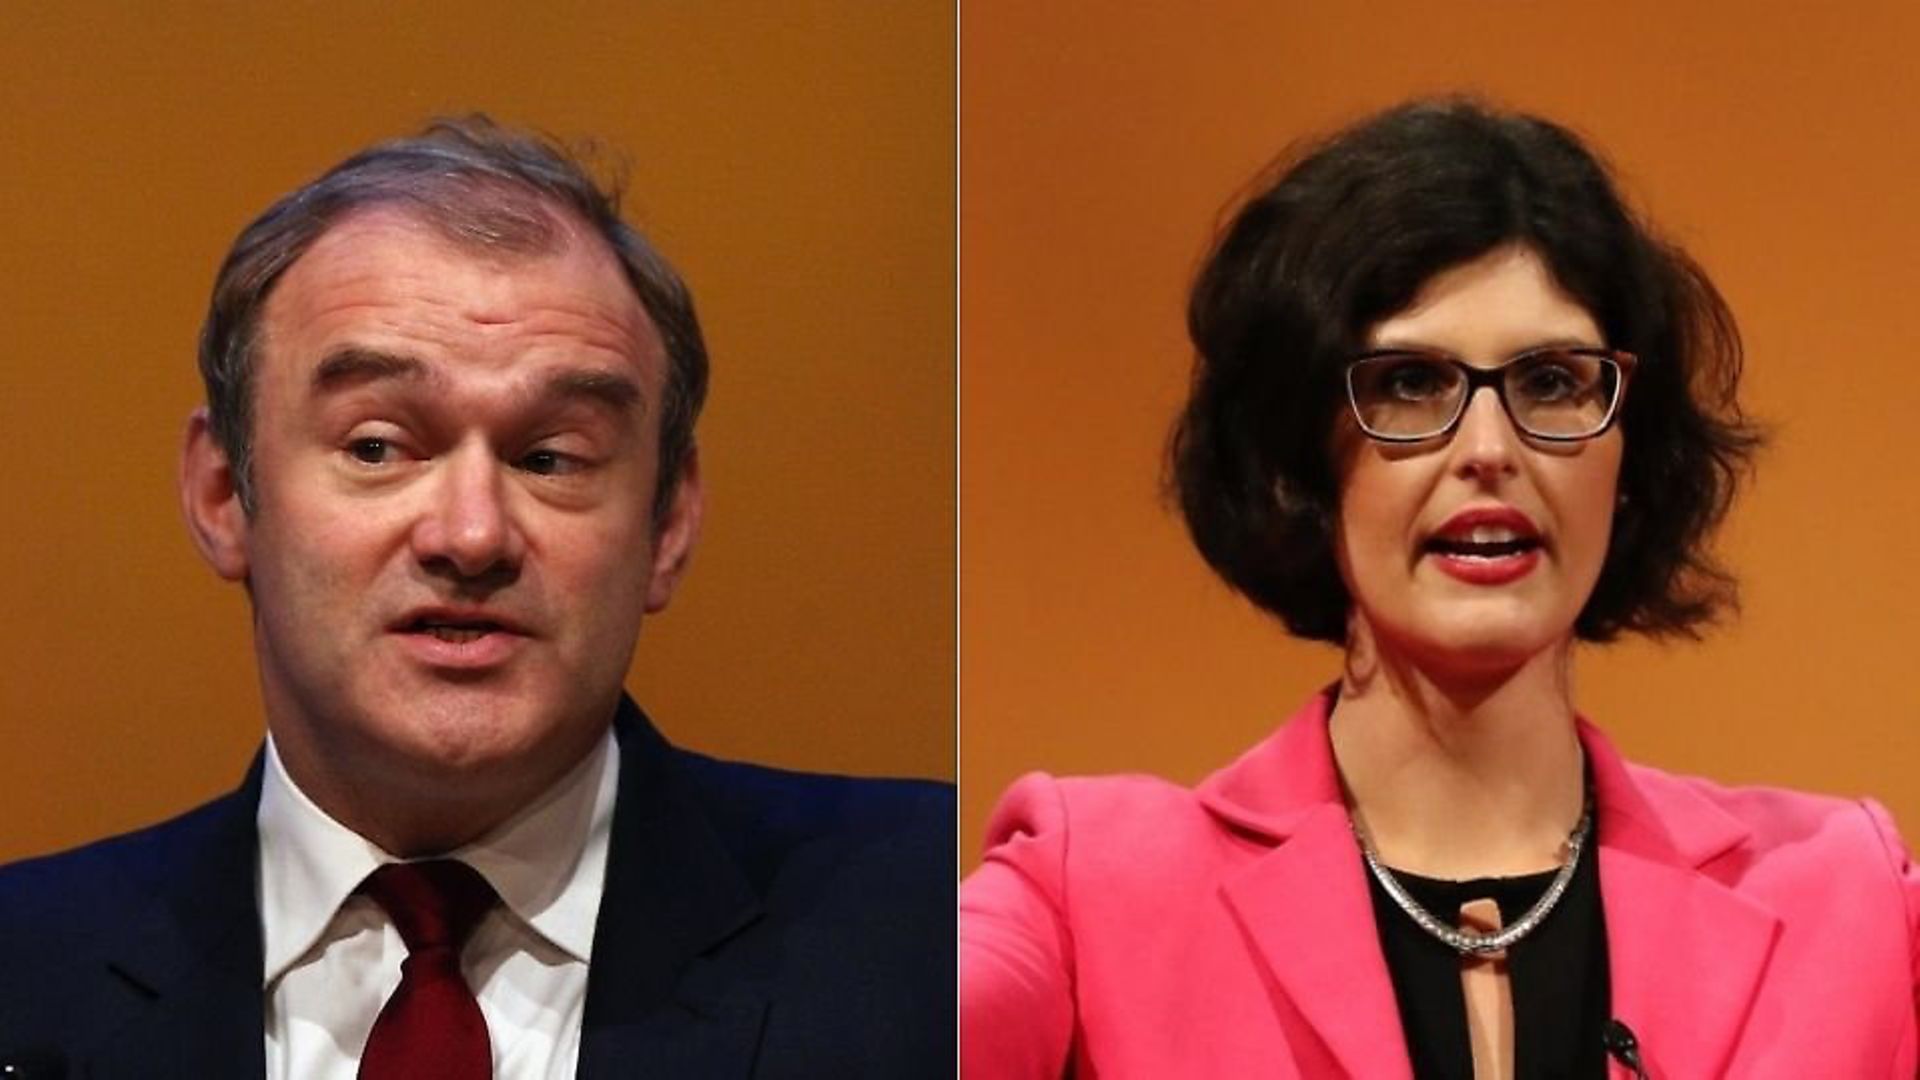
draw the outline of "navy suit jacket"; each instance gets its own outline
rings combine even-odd
[[[948,784],[808,775],[715,760],[670,746],[629,700],[617,716],[621,772],[583,1023],[578,1077],[949,1077],[954,1069],[954,805]],[[13,1063],[21,1076],[259,1080],[264,1070],[262,947],[256,888],[258,759],[239,790],[172,821],[73,851],[0,869],[0,1068]]]

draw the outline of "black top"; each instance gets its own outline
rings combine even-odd
[[[1514,1013],[1514,1074],[1521,1079],[1606,1077],[1604,1034],[1609,1017],[1610,994],[1606,936],[1598,879],[1597,844],[1590,837],[1572,881],[1553,910],[1533,932],[1508,949],[1508,969]],[[1420,928],[1368,873],[1374,911],[1415,1077],[1472,1079],[1472,1067],[1459,954]],[[1451,923],[1464,902],[1491,897],[1500,909],[1502,926],[1516,922],[1544,892],[1555,873],[1450,883],[1394,870],[1398,882],[1428,911]]]

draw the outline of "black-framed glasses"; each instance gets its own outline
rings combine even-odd
[[[1533,439],[1569,443],[1599,436],[1612,425],[1623,397],[1626,381],[1638,358],[1628,352],[1603,348],[1548,347],[1525,351],[1494,368],[1478,368],[1444,352],[1402,349],[1380,350],[1364,354],[1348,363],[1345,378],[1349,400],[1362,432],[1377,441],[1410,444],[1452,435],[1476,389],[1491,386],[1517,430]]]

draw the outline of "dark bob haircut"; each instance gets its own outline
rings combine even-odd
[[[576,220],[611,249],[662,341],[667,360],[660,419],[659,471],[653,510],[657,522],[671,503],[682,468],[694,450],[694,428],[708,386],[708,356],[692,298],[676,271],[641,234],[619,216],[620,185],[598,181],[579,157],[553,140],[475,115],[436,121],[418,135],[380,143],[349,158],[277,202],[241,231],[219,270],[199,344],[199,365],[206,391],[212,433],[229,459],[242,508],[252,514],[257,504],[252,472],[252,391],[260,314],[279,277],[327,231],[357,211],[377,206],[397,208],[437,230],[446,241],[485,257],[532,257],[556,253],[566,242],[555,221],[562,216]]]
[[[1573,629],[1580,639],[1605,642],[1623,631],[1692,636],[1737,600],[1734,579],[1714,561],[1707,547],[1761,439],[1736,402],[1742,348],[1731,312],[1703,272],[1683,251],[1661,239],[1623,204],[1605,166],[1568,129],[1459,98],[1404,104],[1284,157],[1224,225],[1192,288],[1187,323],[1197,354],[1188,400],[1168,447],[1167,480],[1202,556],[1229,584],[1301,637],[1344,643],[1351,600],[1334,560],[1333,533],[1339,494],[1330,453],[1334,421],[1344,408],[1343,371],[1373,325],[1404,308],[1432,276],[1508,244],[1537,252],[1561,287],[1590,312],[1610,345],[1639,356],[1620,419],[1624,448],[1611,544],[1601,574]]]

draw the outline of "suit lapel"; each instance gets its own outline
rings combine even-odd
[[[1745,1025],[1783,923],[1776,914],[1718,882],[1704,867],[1743,844],[1749,833],[1745,826],[1686,786],[1645,770],[1630,770],[1601,734],[1583,723],[1580,737],[1587,750],[1599,807],[1600,881],[1607,928],[1613,1015],[1633,1029],[1647,1064],[1659,1076],[1719,1075],[1724,1070]]]
[[[263,966],[260,924],[254,883],[257,848],[256,817],[261,763],[257,758],[242,788],[158,832],[126,864],[125,886],[131,894],[152,897],[114,931],[99,978],[107,984],[98,999],[114,1036],[98,1049],[92,1069],[101,1074],[257,1080],[264,1075]]]
[[[767,1006],[762,994],[740,988],[714,951],[761,916],[758,898],[715,832],[712,823],[669,766],[672,750],[630,701],[623,701],[617,724],[622,762],[604,891],[595,933],[578,1073],[581,1080],[599,1080],[638,1075],[660,1076],[745,1077],[751,1073]]]

